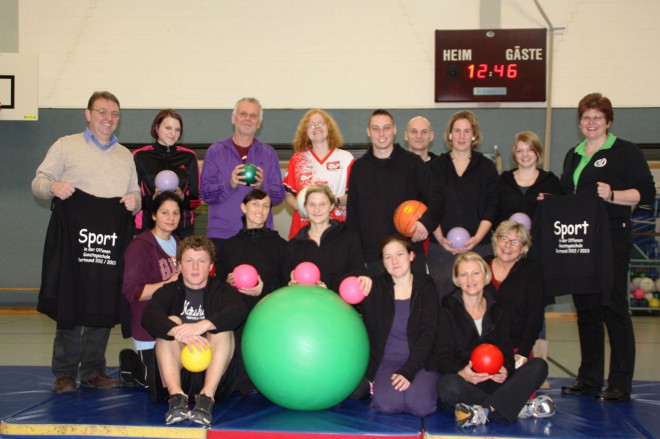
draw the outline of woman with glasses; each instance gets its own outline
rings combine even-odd
[[[501,173],[499,179],[499,212],[496,224],[510,218],[514,213],[523,212],[533,220],[536,208],[537,198],[540,193],[561,194],[562,190],[558,177],[554,174],[538,167],[543,160],[543,149],[539,138],[533,131],[525,131],[516,134],[513,141],[511,158],[515,168]]]
[[[612,289],[601,294],[574,294],[573,299],[577,311],[581,353],[581,363],[576,381],[572,385],[561,388],[563,393],[597,395],[603,403],[630,400],[635,359],[635,339],[628,304],[628,274],[631,246],[631,218],[632,206],[653,203],[655,195],[654,181],[647,162],[637,145],[622,139],[609,132],[614,116],[611,101],[600,93],[591,93],[582,98],[578,105],[577,120],[585,140],[570,150],[565,157],[561,181],[564,192],[569,194],[589,192],[595,192],[605,204],[609,220],[613,260],[613,278]],[[611,352],[607,390],[602,391],[604,372],[604,333],[603,322],[607,328]]]
[[[544,296],[542,272],[539,266],[534,262],[525,258],[531,245],[531,237],[525,226],[514,221],[506,220],[499,225],[493,234],[492,247],[494,256],[486,258],[492,272],[492,277],[488,288],[497,302],[502,304],[508,312],[510,335],[517,364],[526,362],[530,357],[535,342],[543,325],[544,311]]]
[[[152,214],[153,210],[153,199],[160,191],[156,188],[155,179],[159,171],[170,170],[176,173],[180,183],[174,192],[179,196],[183,204],[180,223],[176,233],[181,238],[194,234],[194,211],[201,203],[199,192],[199,171],[197,157],[193,150],[177,145],[183,133],[183,121],[181,116],[175,109],[165,109],[158,112],[152,123],[150,133],[155,142],[151,144],[135,150],[133,154],[142,195],[142,210],[136,217],[136,226],[138,230],[150,230],[153,226]]]
[[[340,149],[343,144],[343,137],[334,119],[325,111],[318,109],[310,109],[299,122],[293,141],[294,153],[289,162],[287,173],[283,180],[286,191],[286,202],[293,210],[293,216],[289,235],[289,239],[293,238],[301,228],[309,223],[306,217],[298,211],[297,196],[305,187],[316,184],[323,184],[329,186],[336,198],[336,202],[331,211],[331,218],[340,221],[346,221],[346,205],[349,174],[354,158],[350,152]]]

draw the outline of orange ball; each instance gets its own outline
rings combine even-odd
[[[428,209],[425,204],[417,200],[407,200],[400,204],[395,211],[394,216],[394,225],[398,232],[407,237],[413,237],[415,230],[415,224]]]

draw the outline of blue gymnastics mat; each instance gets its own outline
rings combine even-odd
[[[256,392],[245,397],[235,396],[216,404],[213,425],[209,430],[188,421],[168,427],[163,422],[167,403],[150,403],[147,393],[141,389],[116,389],[103,391],[81,388],[75,394],[57,395],[52,391],[53,378],[48,367],[0,367],[0,438],[118,437],[238,439],[247,438],[299,439],[311,437],[357,439],[384,437],[409,438],[452,438],[475,437],[510,438],[548,437],[569,438],[602,437],[623,438],[660,438],[660,423],[657,419],[660,402],[660,382],[635,382],[632,402],[602,404],[590,396],[560,396],[560,386],[569,383],[570,379],[550,379],[553,390],[547,392],[556,402],[557,414],[550,419],[522,420],[509,424],[494,421],[482,426],[464,429],[456,427],[451,412],[439,412],[422,419],[407,415],[386,416],[375,412],[366,401],[345,401],[327,410],[312,412],[291,411],[274,405]]]
[[[593,396],[560,395],[561,386],[571,384],[573,379],[550,379],[552,390],[541,392],[552,397],[555,402],[557,411],[554,417],[543,419],[522,419],[510,424],[495,421],[489,422],[485,425],[466,428],[457,427],[454,422],[453,413],[439,412],[424,418],[424,438],[460,438],[467,437],[502,438],[531,438],[542,437],[565,438],[660,438],[660,423],[657,418],[660,407],[660,382],[635,382],[633,386],[633,397],[631,401],[615,403],[601,403]]]

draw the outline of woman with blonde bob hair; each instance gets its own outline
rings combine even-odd
[[[506,308],[509,318],[510,334],[516,362],[525,362],[530,358],[534,344],[543,326],[544,312],[544,293],[542,273],[538,264],[531,260],[525,258],[531,246],[531,236],[525,226],[514,221],[507,220],[502,222],[493,233],[493,256],[486,259],[493,273],[491,281],[487,284],[487,288],[496,300]]]
[[[529,397],[547,377],[548,365],[543,359],[533,358],[518,369],[514,368],[513,351],[509,334],[509,320],[505,308],[484,288],[491,280],[491,271],[486,261],[474,251],[457,255],[452,270],[454,283],[457,287],[453,293],[442,298],[439,316],[435,355],[435,367],[441,374],[438,381],[438,390],[440,409],[454,410],[456,422],[461,428],[484,424],[490,419],[512,422],[519,418],[552,416],[555,411],[554,404],[550,398],[543,395],[528,401]],[[472,351],[484,342],[497,346],[503,354],[504,362],[500,369],[492,374],[474,371],[471,359]]]
[[[326,111],[319,109],[310,109],[301,119],[296,130],[293,141],[294,154],[290,159],[286,175],[283,180],[286,191],[285,199],[287,203],[293,210],[293,216],[289,236],[289,240],[293,238],[302,227],[308,224],[307,218],[298,211],[297,196],[308,186],[316,184],[324,184],[330,187],[336,199],[330,216],[337,221],[346,221],[346,205],[349,174],[354,158],[350,152],[340,149],[343,145],[343,137],[334,119]]]

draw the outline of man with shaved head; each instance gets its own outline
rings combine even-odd
[[[434,133],[432,125],[428,119],[422,116],[413,117],[408,123],[406,131],[404,133],[404,138],[408,145],[408,150],[421,157],[424,162],[428,162],[437,156],[437,155],[429,151],[431,143],[434,138]]]

